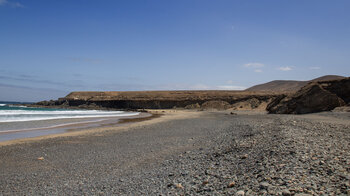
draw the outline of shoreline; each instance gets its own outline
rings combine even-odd
[[[117,118],[117,122],[113,123],[109,123],[105,125],[100,125],[96,127],[92,127],[74,128],[75,123],[71,128],[60,128],[64,130],[60,133],[54,133],[32,137],[21,138],[3,141],[0,141],[0,147],[5,146],[17,144],[21,144],[29,142],[34,142],[42,140],[55,138],[62,137],[71,137],[87,135],[91,135],[103,132],[116,131],[124,131],[130,128],[140,126],[161,122],[168,120],[176,119],[181,118],[190,118],[190,113],[196,117],[195,112],[198,116],[198,112],[179,110],[164,110],[161,109],[157,110],[147,110],[147,112],[140,113],[140,115],[145,114],[149,114],[152,116],[128,116],[122,117]],[[49,130],[45,128],[39,128],[39,130]],[[77,124],[87,124],[84,122],[80,122]],[[8,133],[0,133],[0,136]],[[22,133],[22,130],[17,131]],[[89,124],[89,122],[86,123]]]

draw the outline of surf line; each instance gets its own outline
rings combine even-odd
[[[49,129],[57,128],[62,127],[73,125],[84,124],[99,122],[111,120],[109,119],[98,119],[100,120],[90,121],[84,121],[80,122],[68,123],[56,125],[45,127],[40,127],[24,129],[8,130],[0,131],[0,134],[7,133],[21,132],[28,131],[38,130]]]

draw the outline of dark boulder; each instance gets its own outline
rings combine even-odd
[[[284,97],[278,97],[270,103],[267,107],[268,113],[283,114],[301,114],[333,110],[334,108],[346,105],[350,102],[350,78],[345,78],[345,79],[326,81],[311,82],[295,93],[291,95]]]

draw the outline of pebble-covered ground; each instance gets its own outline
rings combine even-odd
[[[31,143],[0,147],[0,195],[158,195],[350,195],[350,113],[326,113],[300,116],[288,115],[272,115],[248,113],[230,114],[226,112],[203,112],[199,118],[180,119],[134,128],[124,132],[107,131],[102,134],[74,137],[55,138]]]

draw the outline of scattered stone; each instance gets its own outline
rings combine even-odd
[[[282,189],[282,195],[285,196],[291,196],[292,194],[288,189],[284,189],[283,191]]]
[[[301,193],[297,193],[293,196],[313,196],[311,194]]]
[[[234,182],[230,182],[228,186],[228,188],[230,188],[234,187],[236,183]]]
[[[36,158],[39,160],[44,160],[44,157],[38,157],[40,158]]]
[[[246,193],[242,190],[238,191],[236,193],[237,196],[244,196],[245,194]]]
[[[185,188],[181,185],[183,184],[178,183],[179,184],[175,184],[176,188],[182,189]]]
[[[264,189],[266,190],[270,187],[268,186],[272,186],[267,182],[261,182],[259,187],[261,188],[259,189]]]

